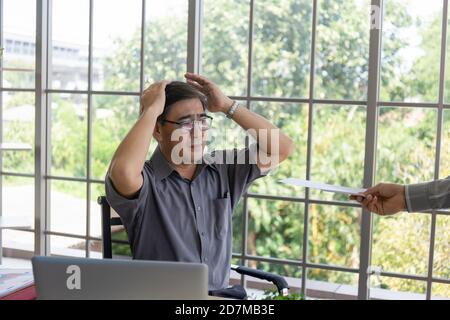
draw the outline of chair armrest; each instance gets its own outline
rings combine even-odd
[[[239,274],[246,275],[271,282],[276,286],[281,296],[285,296],[289,294],[289,286],[287,282],[283,277],[276,274],[271,273],[243,266],[232,266],[231,269],[239,273]]]

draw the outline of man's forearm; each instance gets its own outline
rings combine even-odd
[[[405,195],[407,206],[407,210],[410,212],[414,212],[426,210],[431,209],[437,209],[450,208],[450,177],[445,178],[447,179],[433,181],[426,183],[415,184],[411,185],[407,185],[405,188]]]
[[[149,108],[145,111],[144,111],[138,120],[133,126],[119,146],[116,151],[111,162],[110,171],[111,177],[115,176],[118,177],[132,179],[140,176],[144,164],[156,122],[158,116],[154,108]]]
[[[261,150],[270,156],[275,154],[288,156],[292,151],[294,147],[294,141],[286,135],[268,120],[261,116],[244,107],[240,106],[234,114],[232,119],[245,130],[253,129],[256,134],[256,139],[259,144],[260,150]],[[274,137],[278,137],[278,141],[272,141],[272,137],[271,130],[278,130],[278,135],[273,135]]]

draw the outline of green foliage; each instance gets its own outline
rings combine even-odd
[[[113,256],[132,256],[131,250],[129,245],[117,243],[112,242],[112,250]],[[120,230],[120,231],[112,233],[112,240],[121,240],[128,241],[128,237],[126,231],[124,230]]]
[[[366,115],[365,106],[344,106],[314,105],[312,115],[305,104],[257,102],[249,107],[272,121],[295,140],[297,147],[293,155],[269,176],[254,183],[250,189],[252,193],[304,197],[304,190],[280,185],[277,180],[291,176],[304,178],[306,174],[308,117],[313,116],[311,177],[315,180],[340,185],[361,186],[363,182]],[[310,1],[284,0],[255,1],[252,78],[252,94],[258,96],[308,97],[310,65],[312,9]],[[315,98],[366,100],[368,58],[368,1],[327,0],[319,1],[319,9],[316,50]],[[435,157],[437,114],[433,109],[380,108],[376,180],[403,183],[413,183],[432,179]],[[214,81],[229,95],[247,95],[248,27],[249,8],[248,1],[214,0],[205,3],[205,21],[202,62],[203,73]],[[396,29],[422,23],[409,15],[404,1],[397,4],[387,1],[386,7],[389,23],[383,33],[381,100],[399,101],[412,98],[436,102],[437,79],[433,67],[439,47],[435,41],[441,23],[439,17],[422,26],[421,47],[428,49],[410,72],[401,72],[402,60],[401,49],[407,45]],[[248,198],[248,254],[299,260],[303,250],[304,205],[299,203]],[[382,266],[384,270],[426,275],[429,245],[430,217],[418,214],[402,214],[392,217],[378,217],[374,219],[373,250],[373,264]],[[309,209],[308,261],[358,268],[361,210],[348,207],[311,205]],[[74,97],[54,97],[52,111],[52,172],[59,175],[86,176],[87,129],[86,116],[79,116]],[[93,97],[93,149],[92,169],[94,178],[102,179],[115,150],[137,118],[139,101],[133,97],[97,95]],[[149,83],[161,79],[181,80],[186,69],[186,21],[169,18],[149,21],[147,26],[144,77]],[[117,39],[111,54],[103,60],[106,89],[135,92],[139,90],[140,33],[137,29],[130,39]],[[450,231],[450,220],[438,219],[440,233],[436,233],[435,270],[441,277],[450,278],[448,264]],[[34,129],[27,123],[13,122],[4,126],[4,140],[34,143]],[[229,147],[229,140],[239,137],[239,130],[223,117],[214,115],[215,128],[230,131],[219,131],[211,148]],[[4,153],[4,168],[34,172],[33,153]],[[444,114],[443,141],[441,152],[441,176],[450,175],[450,111]],[[342,283],[353,283],[352,274],[311,269],[307,276],[311,279]],[[235,209],[233,221],[233,251],[242,252],[243,203]],[[396,290],[423,292],[423,282],[388,278],[379,285]],[[260,264],[250,262],[250,266],[287,276],[300,277],[300,269],[276,264]],[[6,108],[35,103],[32,96],[17,92]],[[346,197],[310,192],[315,199],[347,201]],[[58,186],[73,194],[83,195],[83,184],[77,190],[68,182]],[[114,254],[130,255],[129,248],[113,245]],[[93,198],[103,193],[102,187],[94,187]],[[450,295],[448,288],[442,288],[442,295]]]
[[[285,296],[281,296],[276,290],[270,291],[272,290],[266,290],[264,292],[262,300],[306,300],[306,298],[303,294],[299,293],[291,293]]]

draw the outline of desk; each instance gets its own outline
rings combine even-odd
[[[0,297],[0,300],[37,300],[35,286],[34,284],[30,286],[22,289],[3,297]],[[232,299],[222,298],[220,297],[208,296],[208,300],[234,300]]]
[[[36,295],[35,284],[30,286],[22,289],[6,296],[2,297],[0,297],[0,300],[35,300],[37,299]],[[222,298],[220,297],[208,296],[208,300],[234,300],[232,299]]]
[[[36,300],[36,293],[34,284],[30,286],[19,290],[15,292],[0,298],[0,300]]]
[[[17,228],[27,228],[27,229],[31,228],[31,223],[30,218],[25,217],[7,216],[0,216],[0,266],[2,263],[2,230],[4,229]]]
[[[0,268],[0,300],[24,300],[35,299],[36,295],[33,276],[31,269],[4,268]]]

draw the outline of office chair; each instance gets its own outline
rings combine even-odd
[[[105,196],[98,197],[98,202],[101,206],[102,214],[102,231],[103,253],[103,259],[112,259],[112,243],[129,245],[129,242],[124,240],[113,240],[111,237],[111,226],[119,226],[124,225],[119,217],[111,217],[111,208]],[[285,279],[281,276],[271,273],[250,268],[243,266],[236,266],[232,265],[231,269],[242,275],[245,275],[271,282],[276,286],[280,295],[285,296],[289,295],[289,286]],[[238,285],[229,288],[210,292],[211,295],[228,298],[243,299],[247,299],[247,294],[244,288]]]

